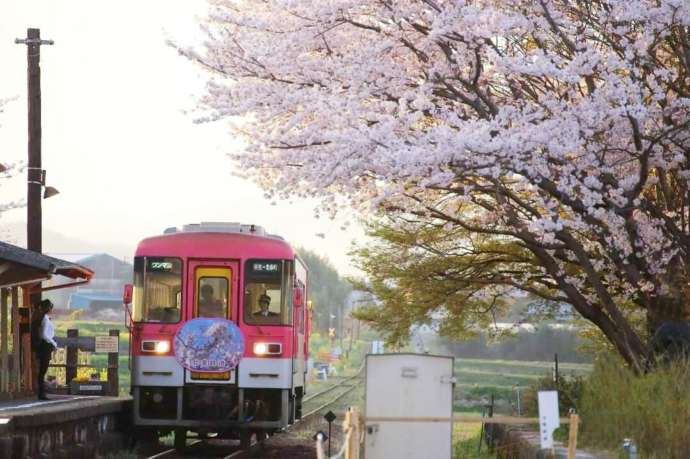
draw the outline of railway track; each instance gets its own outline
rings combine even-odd
[[[184,452],[179,452],[173,448],[167,449],[148,456],[140,456],[141,459],[175,459],[182,458],[186,459],[215,457],[225,459],[242,459],[250,457],[264,446],[265,439],[258,441],[253,437],[250,447],[245,449],[240,448],[239,440],[222,440],[213,438],[205,439],[194,439],[189,442]],[[310,406],[308,411],[303,412],[302,418],[279,433],[288,433],[296,427],[309,420],[353,391],[358,385],[357,380],[361,378],[362,366],[356,374],[309,396],[303,399],[303,411],[307,404],[317,406]],[[319,400],[329,395],[325,401]]]

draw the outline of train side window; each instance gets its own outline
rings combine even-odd
[[[228,279],[223,277],[200,277],[198,283],[198,290],[197,305],[198,317],[221,318],[227,318],[228,302]]]

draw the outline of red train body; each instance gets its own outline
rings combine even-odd
[[[267,235],[259,226],[234,224],[186,225],[182,230],[166,230],[167,234],[143,240],[137,248],[134,263],[134,282],[130,317],[131,323],[132,391],[134,402],[134,424],[141,429],[207,432],[273,430],[285,427],[301,416],[301,401],[305,393],[309,334],[309,313],[307,309],[307,268],[287,243],[277,236]],[[226,372],[193,371],[182,366],[174,352],[176,334],[190,320],[203,317],[229,320],[238,326],[244,340],[244,352],[236,368]]]

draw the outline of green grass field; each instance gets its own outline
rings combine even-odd
[[[494,396],[497,412],[511,413],[516,409],[517,389],[522,390],[534,383],[539,379],[552,374],[553,363],[540,361],[515,361],[472,359],[455,359],[455,375],[457,379],[455,391],[455,411],[462,411],[475,410],[489,403],[492,393]],[[560,375],[585,375],[591,371],[592,366],[587,364],[559,363],[559,371]]]
[[[543,377],[552,375],[553,362],[535,361],[517,361],[470,359],[455,359],[455,374],[456,378],[454,412],[466,414],[482,414],[483,409],[490,401],[491,395],[495,396],[495,413],[516,414],[516,396],[518,387],[522,391]],[[486,444],[479,447],[481,423],[456,423],[454,427],[453,440],[454,446],[453,459],[487,459],[497,457],[486,452]],[[593,366],[586,364],[559,363],[559,371],[560,375],[584,375],[590,373]]]

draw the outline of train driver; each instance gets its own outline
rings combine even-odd
[[[203,317],[226,318],[225,309],[222,301],[215,299],[213,287],[209,284],[205,284],[201,286],[201,297],[198,306],[198,313],[199,317]]]
[[[254,317],[274,317],[278,315],[278,314],[269,310],[269,307],[271,299],[267,294],[262,294],[259,298],[259,304],[260,310],[253,313]]]

